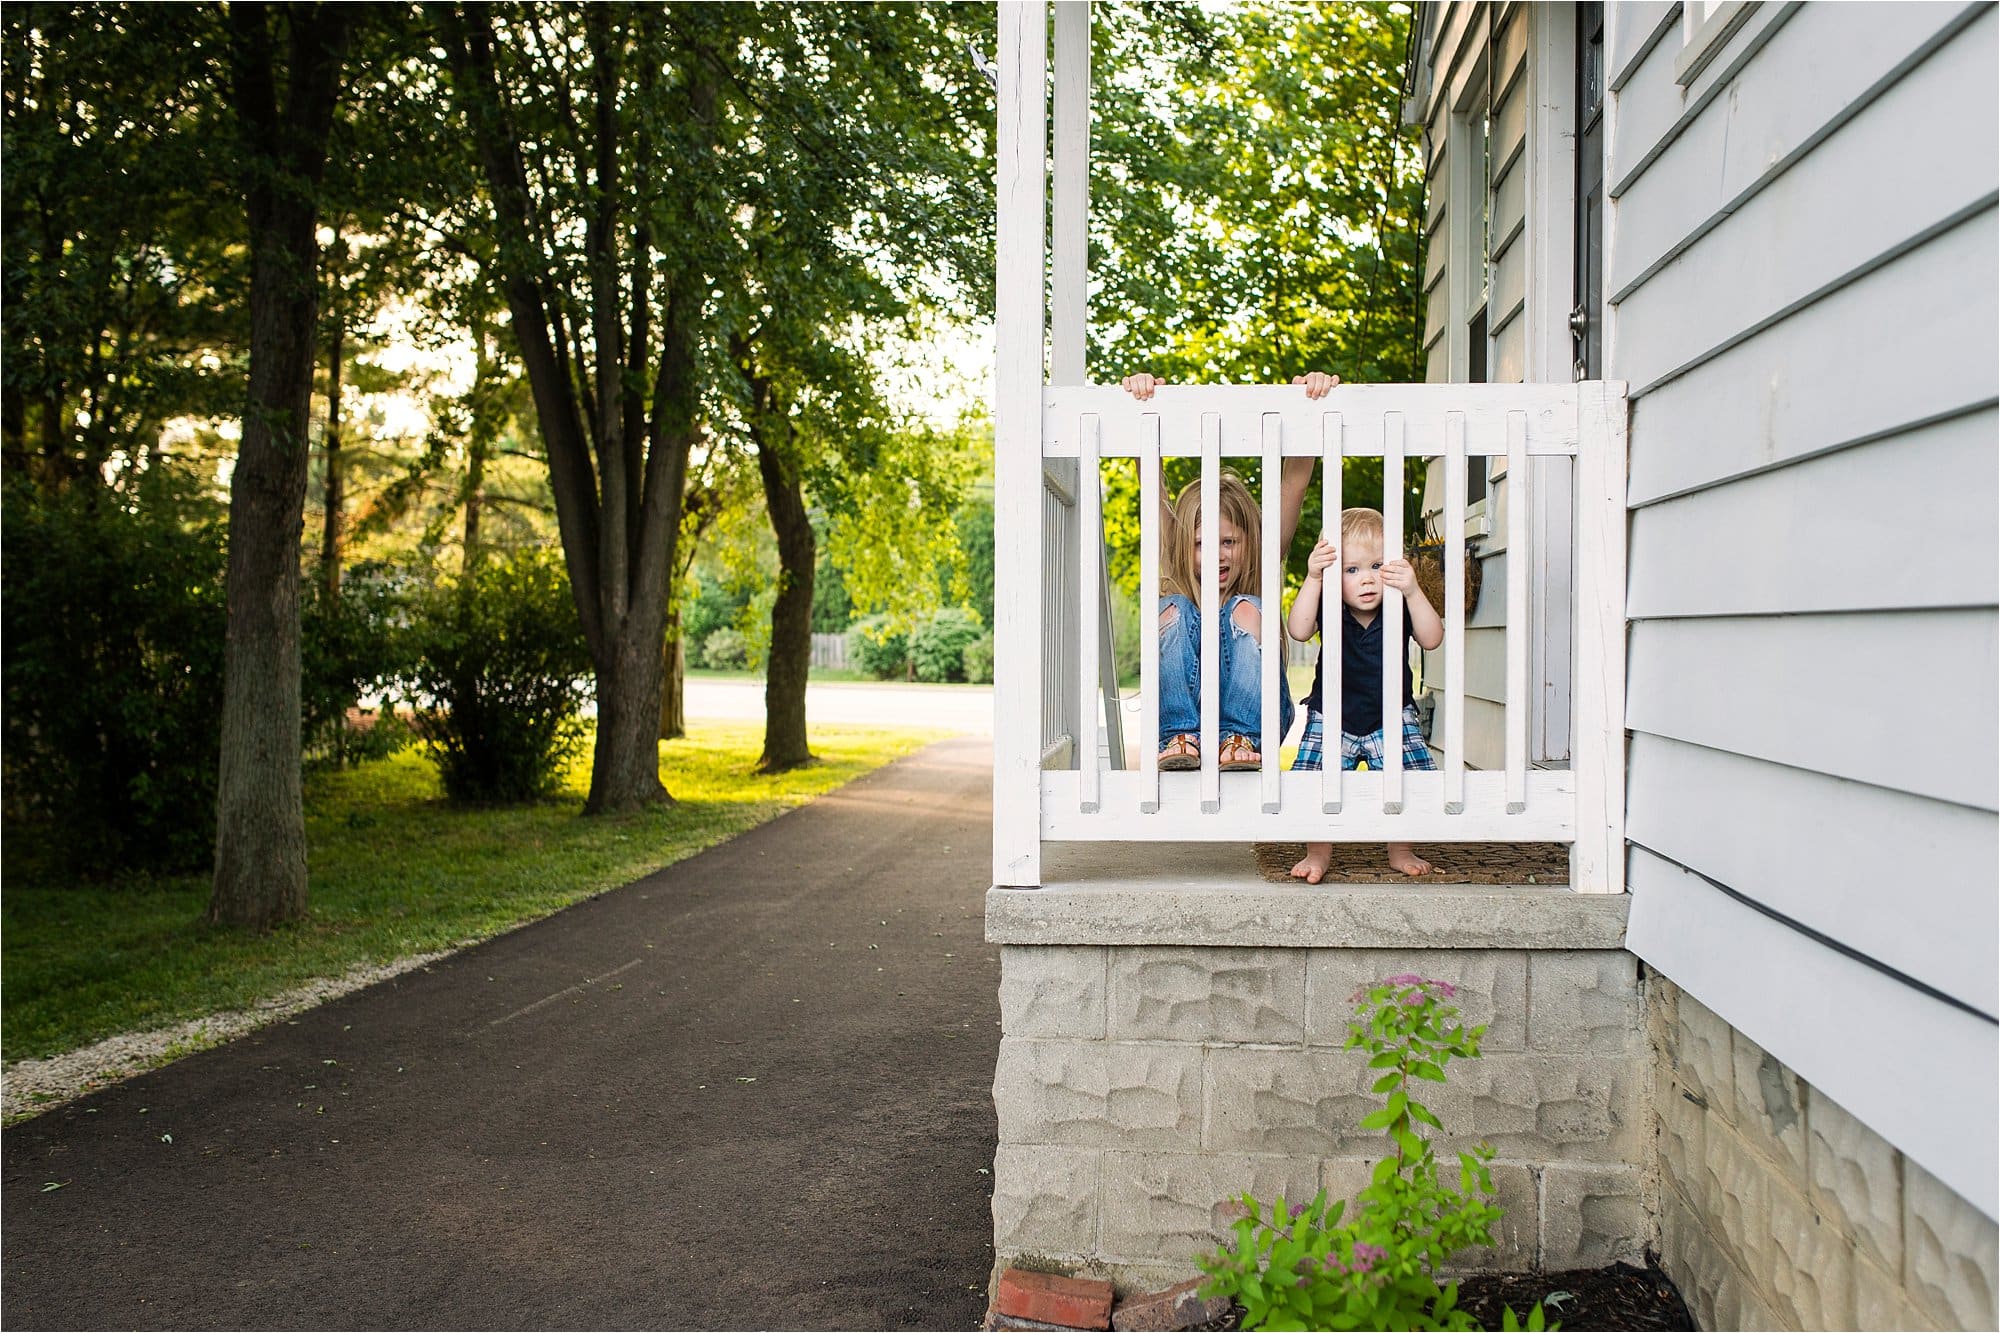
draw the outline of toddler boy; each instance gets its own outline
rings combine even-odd
[[[1425,650],[1434,650],[1443,642],[1442,620],[1422,592],[1407,559],[1384,560],[1382,515],[1372,508],[1348,508],[1341,514],[1339,546],[1322,537],[1309,556],[1307,578],[1286,619],[1290,636],[1304,642],[1320,629],[1323,579],[1338,565],[1342,608],[1339,762],[1343,770],[1353,770],[1364,758],[1373,772],[1384,768],[1382,717],[1384,644],[1380,612],[1384,587],[1396,589],[1405,599],[1403,638],[1393,649],[1403,690],[1401,742],[1405,770],[1433,770],[1437,767],[1421,734],[1407,654],[1407,641],[1412,639]],[[1307,722],[1292,770],[1309,771],[1323,768],[1323,700],[1325,639],[1307,700]],[[1308,843],[1305,857],[1292,868],[1292,875],[1313,884],[1321,882],[1329,865],[1332,843]],[[1407,842],[1391,842],[1386,846],[1390,866],[1408,876],[1422,875],[1433,869]]]

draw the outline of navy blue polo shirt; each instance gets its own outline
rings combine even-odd
[[[1380,607],[1370,624],[1364,627],[1357,622],[1351,608],[1341,604],[1342,688],[1341,729],[1350,735],[1366,735],[1381,729],[1384,612]],[[1323,642],[1311,688],[1304,701],[1308,707],[1325,713],[1322,700],[1325,653]],[[1413,640],[1407,607],[1402,618],[1402,649],[1398,660],[1407,664],[1409,643]],[[1407,665],[1401,673],[1405,706],[1414,702],[1414,684]]]

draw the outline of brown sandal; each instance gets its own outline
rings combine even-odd
[[[1197,769],[1200,765],[1198,735],[1191,733],[1179,733],[1172,736],[1159,752],[1158,767],[1161,771],[1181,771]]]
[[[1240,771],[1262,769],[1262,755],[1250,739],[1240,734],[1230,734],[1222,743],[1219,758],[1220,771]]]

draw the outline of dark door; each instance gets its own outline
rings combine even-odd
[[[1575,202],[1575,304],[1570,321],[1573,343],[1574,379],[1602,378],[1601,326],[1604,193],[1603,110],[1605,92],[1604,51],[1604,5],[1600,2],[1577,4],[1576,103],[1578,119]]]

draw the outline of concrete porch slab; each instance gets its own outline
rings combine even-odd
[[[1048,843],[1043,849],[1042,888],[990,888],[986,899],[986,938],[991,943],[1022,945],[1128,945],[1341,948],[1622,949],[1629,897],[1621,894],[1580,894],[1561,886],[1417,884],[1272,884],[1260,877],[1249,848],[1236,843]]]

